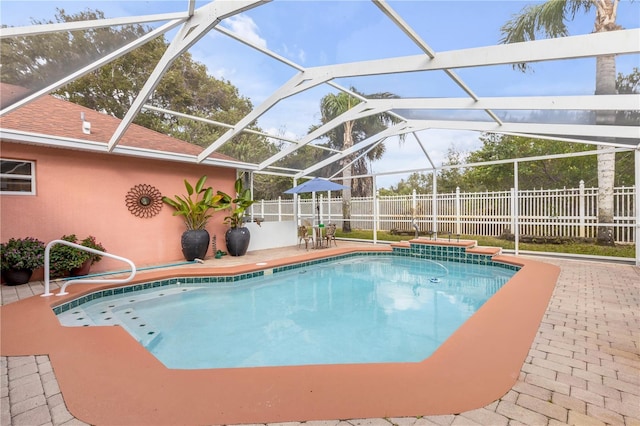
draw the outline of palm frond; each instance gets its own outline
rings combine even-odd
[[[573,19],[579,11],[588,12],[594,5],[593,0],[549,0],[544,3],[524,7],[519,13],[515,15],[500,28],[502,36],[499,41],[504,44],[531,41],[541,36],[551,38],[564,37],[568,35],[568,29],[566,23],[567,19]],[[523,72],[529,69],[526,63],[513,64],[513,67]]]

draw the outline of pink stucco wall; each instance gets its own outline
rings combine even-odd
[[[185,228],[181,219],[172,215],[173,209],[165,204],[158,215],[145,219],[131,215],[125,203],[126,195],[132,187],[138,184],[154,185],[164,196],[185,195],[183,180],[188,179],[193,185],[201,175],[208,175],[207,185],[232,194],[236,173],[234,169],[135,158],[110,154],[102,154],[5,142],[3,140],[0,153],[3,158],[36,161],[36,196],[0,195],[0,240],[4,242],[13,237],[19,238],[31,236],[47,242],[67,234],[76,234],[80,240],[91,234],[112,254],[131,259],[138,267],[184,260],[181,252],[180,237]],[[206,228],[212,236],[217,234],[218,248],[224,249],[224,233],[228,227],[222,224],[224,212],[216,212]],[[104,257],[100,262],[92,265],[92,272],[123,269],[128,265]]]

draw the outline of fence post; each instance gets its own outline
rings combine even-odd
[[[418,217],[417,216],[417,194],[416,189],[413,189],[412,194],[412,211],[411,209],[412,214],[412,218]]]
[[[260,215],[261,219],[264,219],[265,218],[264,209],[264,199],[262,199],[261,202],[261,210]]]
[[[511,188],[510,190],[511,194],[511,203],[510,207],[511,223],[510,227],[511,229],[511,233],[515,235],[516,220],[515,216],[516,212],[516,207],[515,207],[517,202],[516,197],[515,188]]]
[[[635,221],[634,240],[635,238],[635,265],[640,267],[640,195],[639,191],[640,185],[640,150],[636,149],[634,153],[635,174],[634,195]]]
[[[331,191],[329,191],[327,192],[328,196],[327,200],[328,216],[328,222],[330,225],[331,221],[331,210],[332,212],[331,205],[331,200],[332,196],[331,195]]]
[[[372,179],[373,189],[373,198],[374,196],[373,203],[373,245],[377,244],[377,235],[379,216],[379,192],[377,188],[377,182],[375,174]]]
[[[585,190],[584,181],[580,179],[579,186],[579,225],[580,223],[579,230],[579,236],[583,239],[585,236],[585,225],[586,221],[585,214],[586,216],[585,205]]]
[[[456,186],[455,199],[455,229],[456,229],[455,233],[459,235],[461,234],[460,212],[460,188]]]
[[[437,240],[440,230],[438,229],[437,218],[438,209],[437,208],[437,177],[436,172],[437,171],[433,170],[432,179],[433,180],[432,185],[432,225],[433,237]]]
[[[513,230],[515,245],[515,256],[519,255],[519,239],[520,237],[519,220],[520,211],[519,206],[519,165],[518,161],[514,161],[514,212],[513,216],[514,220],[514,232]]]
[[[319,206],[320,223],[324,223],[324,216],[323,211],[324,213],[323,205],[323,201],[324,199],[323,194],[320,194],[320,198],[318,206]]]
[[[278,222],[281,222],[282,220],[282,200],[280,195],[278,198]]]

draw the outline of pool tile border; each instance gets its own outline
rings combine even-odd
[[[197,277],[178,277],[95,291],[53,307],[54,314],[58,315],[90,301],[114,295],[129,293],[176,284],[202,284],[231,283],[265,275],[265,270],[271,270],[274,274],[284,272],[337,260],[341,260],[359,256],[375,257],[380,256],[397,256],[418,258],[439,261],[449,261],[496,267],[518,272],[521,266],[491,260],[493,255],[467,253],[465,247],[435,245],[410,243],[410,247],[393,247],[391,252],[376,251],[372,252],[362,251],[348,253],[281,266],[258,271],[234,275]]]

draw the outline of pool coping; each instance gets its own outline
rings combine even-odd
[[[69,410],[75,417],[92,424],[168,424],[257,423],[367,417],[411,416],[456,413],[484,406],[501,397],[515,384],[550,298],[559,273],[559,268],[538,261],[498,255],[493,260],[523,266],[520,271],[430,357],[420,363],[404,363],[197,370],[168,370],[120,327],[65,328],[59,324],[50,307],[97,289],[81,285],[69,286],[70,295],[63,297],[34,297],[0,307],[2,322],[2,355],[10,356],[48,354]],[[180,270],[179,275],[230,274],[251,272],[265,267],[258,264],[219,268],[199,268]],[[363,248],[336,248],[268,262],[270,267],[332,255],[359,251]],[[164,271],[142,272],[136,283],[176,275],[176,270]],[[390,251],[389,247],[372,247],[374,251]]]

